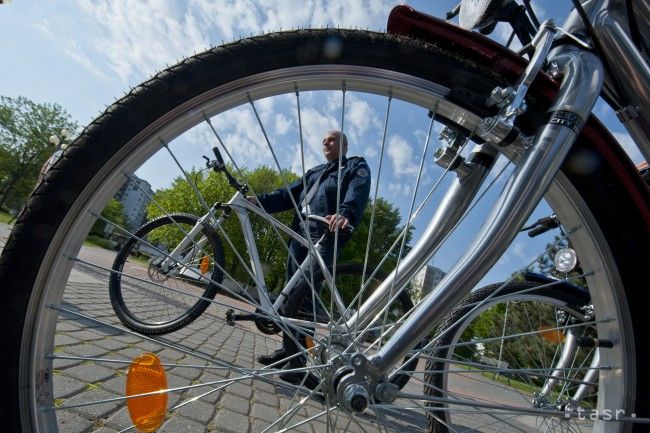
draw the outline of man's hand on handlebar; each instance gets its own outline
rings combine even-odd
[[[349,222],[347,218],[341,215],[326,215],[325,218],[328,221],[329,225],[328,227],[331,232],[335,232],[338,224],[339,230],[343,230],[348,228]]]

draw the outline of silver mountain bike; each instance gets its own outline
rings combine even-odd
[[[549,22],[522,24],[527,11],[508,2],[461,2],[461,25],[487,32],[498,19],[511,21],[523,41],[528,60],[479,34],[401,6],[392,10],[387,33],[332,29],[283,32],[245,39],[192,56],[136,87],[90,124],[50,169],[18,219],[0,260],[2,344],[2,388],[9,397],[0,410],[5,431],[131,430],[280,431],[643,431],[649,418],[647,352],[644,338],[650,217],[648,188],[609,132],[590,113],[600,93],[612,104],[646,158],[650,157],[649,122],[648,9],[643,1],[592,1],[578,4],[561,28]],[[197,220],[172,217],[180,200],[158,210],[188,233],[177,240],[190,245],[206,237],[198,262],[182,262],[182,250],[166,249],[130,229],[128,239],[141,238],[162,253],[153,267],[147,259],[114,270],[115,254],[82,245],[89,231],[111,197],[129,179],[149,177],[157,188],[183,184],[193,201],[191,215],[211,215],[208,194],[194,174],[204,149],[219,145],[244,183],[250,167],[270,162],[277,172],[306,170],[318,149],[310,148],[314,126],[324,120],[355,137],[369,137],[363,150],[374,174],[362,274],[353,293],[371,293],[341,307],[333,291],[311,285],[307,295],[326,308],[310,319],[283,317],[266,297],[212,295],[226,282],[243,283],[219,257],[219,248],[232,249],[232,233],[207,227],[197,239],[190,236]],[[508,247],[538,206],[556,212],[579,258],[593,308],[592,319],[545,323],[544,334],[588,326],[607,347],[600,349],[596,375],[584,376],[595,368],[585,359],[564,367],[572,384],[589,383],[593,391],[573,405],[540,405],[541,378],[557,377],[558,362],[534,345],[543,364],[534,366],[521,354],[517,363],[491,365],[487,341],[484,360],[462,362],[452,355],[467,345],[455,330],[475,311],[484,311],[500,292],[516,305],[532,301],[529,318],[545,304],[566,311],[554,299],[532,299],[509,284],[526,271],[528,263],[514,263]],[[124,326],[114,314],[108,289],[118,272],[122,281],[147,281],[139,293],[142,308],[180,318],[197,301],[208,310],[183,328],[160,336],[145,336]],[[317,378],[317,386],[291,385],[278,379],[283,370],[255,364],[255,355],[278,348],[279,340],[246,321],[230,326],[225,319],[229,310],[262,317],[265,325],[283,330],[300,329],[313,339],[300,353],[308,360],[302,370]],[[392,308],[415,281],[419,270],[431,263],[445,267],[445,276],[430,290],[419,291],[414,307],[396,316]],[[378,204],[383,196],[400,203],[401,227],[393,238],[383,235]],[[503,281],[508,280],[467,311],[462,300],[486,282]],[[379,246],[388,274],[377,278],[367,274],[369,251]],[[256,261],[232,250],[239,268],[263,288]],[[494,341],[521,340],[520,348],[531,345],[522,333],[505,330]],[[324,286],[336,287],[336,265]],[[167,292],[179,294],[185,300],[165,302]],[[553,386],[544,392],[554,402]]]

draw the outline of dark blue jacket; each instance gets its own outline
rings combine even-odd
[[[321,175],[323,173],[318,189],[311,199],[310,204],[311,213],[321,216],[336,214],[338,159],[328,163],[319,165],[307,171],[305,175],[306,189],[303,189],[303,178],[299,179],[289,184],[287,188],[282,187],[277,190],[267,194],[261,194],[258,198],[264,209],[270,213],[294,209],[289,193],[293,198],[300,209],[304,197]],[[364,158],[360,157],[342,157],[340,201],[339,213],[347,218],[353,227],[357,227],[360,222],[368,200],[370,189],[370,170]],[[297,227],[297,219],[294,219],[294,228]]]

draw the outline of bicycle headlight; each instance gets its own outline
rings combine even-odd
[[[562,248],[555,254],[554,261],[555,268],[560,272],[567,273],[573,270],[577,264],[577,256],[574,250],[570,248]]]
[[[459,23],[462,28],[469,29],[481,29],[493,23],[496,16],[496,12],[499,8],[503,7],[507,0],[462,0],[459,15]]]

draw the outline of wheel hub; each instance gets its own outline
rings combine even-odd
[[[328,361],[329,366],[326,368],[324,376],[325,383],[324,392],[328,394],[331,400],[336,402],[349,412],[362,413],[368,408],[371,402],[370,398],[377,383],[373,375],[367,368],[368,364],[367,360],[363,354],[359,353],[351,355],[346,354],[337,356],[332,358]],[[326,352],[332,352],[331,349]]]

